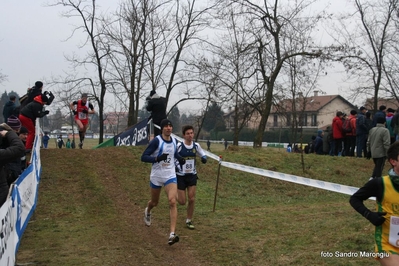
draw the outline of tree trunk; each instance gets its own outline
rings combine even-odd
[[[274,83],[270,81],[267,85],[267,92],[266,94],[264,108],[262,108],[261,119],[255,138],[253,146],[255,148],[261,148],[262,146],[263,137],[265,129],[266,129],[267,121],[268,118],[270,113],[272,103],[273,91]]]

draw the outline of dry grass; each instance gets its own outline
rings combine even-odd
[[[153,224],[150,228],[143,226],[142,213],[149,197],[148,180],[151,165],[140,162],[140,157],[144,147],[117,147],[92,150],[78,150],[54,149],[42,150],[43,169],[37,210],[23,237],[17,259],[18,263],[33,262],[37,265],[251,265],[378,265],[373,259],[361,258],[327,258],[320,256],[321,252],[348,252],[373,251],[373,227],[350,207],[347,195],[321,190],[245,173],[222,167],[215,213],[213,209],[218,163],[211,160],[205,165],[199,165],[199,177],[196,207],[194,219],[196,230],[191,231],[184,228],[185,206],[179,206],[179,217],[177,230],[182,242],[170,247],[166,243],[168,231],[168,208],[166,198],[163,194],[159,205],[153,212]],[[367,181],[373,167],[372,162],[365,159],[309,155],[305,156],[306,170],[303,174],[299,154],[287,154],[281,149],[268,149],[236,148],[225,151],[222,145],[213,145],[211,150],[223,156],[224,160],[327,181],[359,187]],[[371,209],[375,203],[368,200],[367,204]]]

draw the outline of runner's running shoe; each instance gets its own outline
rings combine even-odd
[[[151,213],[148,213],[147,210],[148,209],[146,206],[144,216],[144,221],[146,225],[146,226],[150,226],[151,224]]]
[[[173,245],[175,243],[179,242],[179,236],[175,234],[171,234],[173,235],[170,235],[168,242],[169,245]]]
[[[192,230],[196,228],[195,227],[191,221],[187,222],[186,223],[187,228]]]

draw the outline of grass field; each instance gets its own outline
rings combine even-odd
[[[194,222],[197,228],[192,231],[184,227],[185,207],[180,205],[177,232],[182,240],[171,247],[166,244],[168,232],[168,203],[163,193],[160,202],[153,212],[153,225],[145,227],[142,218],[145,205],[149,198],[148,186],[150,165],[141,162],[140,157],[145,147],[114,147],[91,150],[98,143],[94,140],[85,140],[85,149],[54,149],[55,145],[41,152],[43,170],[37,209],[22,239],[17,258],[17,264],[32,263],[36,265],[347,265],[379,265],[374,259],[360,257],[360,252],[373,252],[373,226],[350,207],[347,195],[322,190],[245,173],[221,167],[215,213],[213,211],[218,163],[211,160],[205,165],[198,165],[199,176]],[[212,145],[212,151],[229,161],[285,173],[359,187],[367,181],[373,167],[372,161],[364,159],[310,155],[305,156],[305,171],[303,173],[299,154],[288,154],[282,149],[259,149],[231,147],[225,151],[223,145]],[[350,252],[359,257],[343,258],[341,254]],[[371,209],[376,203],[370,200],[365,203]]]

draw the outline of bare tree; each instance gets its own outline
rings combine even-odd
[[[189,50],[199,39],[199,33],[208,25],[207,12],[211,7],[199,8],[195,0],[189,0],[183,1],[179,0],[169,1],[145,0],[137,1],[129,0],[122,3],[119,10],[116,14],[116,18],[112,24],[107,24],[106,31],[109,44],[114,48],[109,58],[113,69],[109,69],[110,82],[114,93],[121,99],[128,95],[129,117],[129,125],[136,123],[139,110],[139,99],[146,97],[145,93],[151,90],[165,89],[167,101],[175,87],[190,88],[179,100],[170,110],[180,102],[200,98],[193,96],[195,86],[187,86],[188,82],[195,82],[193,75],[186,74],[189,73],[187,61],[191,56]]]
[[[233,107],[233,124],[234,126],[233,145],[238,145],[239,135],[255,110],[251,101],[253,95],[247,95],[253,91],[247,87],[253,87],[253,83],[251,79],[251,66],[254,62],[250,54],[250,43],[248,43],[250,37],[246,27],[246,22],[244,18],[235,14],[234,10],[232,10],[232,6],[229,6],[225,9],[220,9],[218,20],[218,29],[221,33],[214,42],[210,44],[208,49],[212,54],[219,61],[215,64],[207,71],[213,71],[216,78],[221,85],[222,90],[217,92],[222,95],[223,102],[228,104]]]
[[[344,65],[350,79],[354,79],[357,83],[353,96],[365,95],[369,95],[374,98],[373,107],[377,110],[378,99],[381,89],[394,84],[393,79],[384,80],[384,69],[386,74],[392,73],[391,69],[392,65],[384,63],[386,55],[391,55],[391,59],[397,59],[392,48],[397,46],[397,30],[394,20],[397,14],[398,0],[368,1],[370,0],[353,0],[356,12],[344,16],[339,20],[339,24],[334,34],[335,40],[341,47],[338,58]],[[356,21],[352,27],[350,21]]]
[[[282,72],[287,74],[287,80],[283,84],[280,94],[280,101],[275,103],[276,111],[281,117],[285,117],[287,124],[285,125],[290,125],[292,138],[294,142],[303,143],[303,128],[308,126],[307,116],[308,114],[308,110],[312,110],[315,108],[311,108],[313,104],[318,104],[310,94],[315,91],[319,91],[317,80],[321,74],[325,74],[324,69],[324,65],[322,61],[310,60],[305,57],[293,57],[288,59]],[[303,172],[306,172],[305,161],[302,148],[301,157],[301,163]],[[317,126],[317,121],[312,120],[310,126]]]
[[[107,37],[110,43],[114,48],[110,56],[110,62],[114,69],[110,73],[113,93],[120,100],[128,96],[129,101],[120,101],[127,104],[129,112],[128,119],[128,126],[136,124],[138,116],[140,93],[145,81],[144,72],[146,67],[145,56],[145,52],[150,32],[157,31],[149,26],[151,17],[155,16],[160,8],[168,2],[158,4],[154,1],[143,0],[139,1],[129,0],[121,3],[119,10],[116,13],[116,20],[106,28]],[[118,90],[122,87],[122,91]]]
[[[275,84],[277,84],[279,75],[283,66],[288,59],[299,56],[314,57],[319,57],[322,53],[318,51],[312,51],[311,47],[312,43],[311,33],[322,16],[311,17],[305,13],[306,9],[315,1],[286,1],[282,2],[275,0],[271,5],[268,1],[264,1],[260,5],[258,1],[242,0],[233,0],[232,3],[237,13],[247,17],[248,21],[248,29],[252,34],[252,52],[253,56],[256,61],[253,71],[259,73],[258,80],[254,87],[257,93],[252,93],[254,101],[256,100],[255,108],[261,117],[254,141],[254,147],[261,147],[264,133],[267,123],[273,101]]]
[[[0,84],[7,80],[7,76],[1,72],[0,73]]]
[[[68,57],[67,60],[71,62],[75,67],[76,71],[85,69],[94,69],[97,75],[93,77],[87,73],[83,73],[73,77],[67,77],[64,82],[71,84],[73,88],[84,90],[90,86],[92,93],[88,96],[93,98],[98,104],[98,111],[100,127],[99,143],[103,143],[103,125],[104,105],[105,95],[107,91],[107,84],[105,76],[108,57],[111,47],[104,41],[102,29],[106,27],[99,22],[105,20],[99,20],[97,12],[98,10],[95,0],[63,0],[56,2],[51,6],[63,6],[69,10],[63,13],[63,16],[68,17],[76,17],[80,18],[82,24],[74,29],[71,36],[71,38],[76,31],[83,31],[86,35],[86,40],[80,48],[89,47],[87,54],[84,58],[81,59],[76,56]]]

